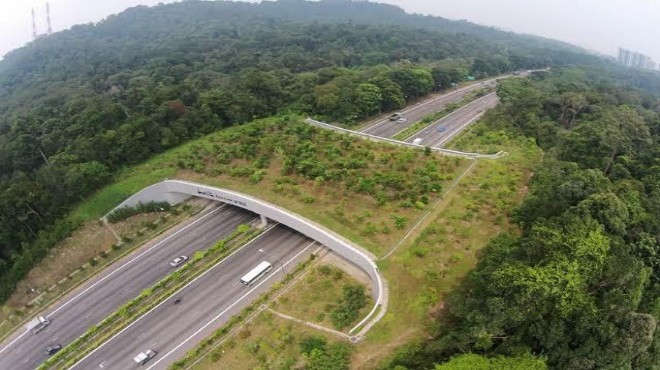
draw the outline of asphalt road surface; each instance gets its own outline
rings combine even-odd
[[[419,145],[434,147],[442,147],[452,138],[480,117],[487,110],[494,107],[499,103],[499,99],[495,93],[491,93],[480,98],[460,108],[433,124],[428,126],[411,136],[406,141],[412,143],[417,137],[422,139]]]
[[[239,225],[255,219],[256,215],[247,211],[227,205],[215,205],[199,215],[192,223],[187,223],[155,240],[144,247],[115,263],[106,270],[66,296],[60,303],[42,314],[50,319],[51,324],[37,334],[22,329],[3,342],[0,348],[0,369],[9,369],[13,370],[34,369],[47,359],[45,348],[51,344],[58,343],[64,346],[76,339],[91,326],[101,321],[115,310],[164,277],[174,269],[168,263],[175,257],[182,254],[190,256],[196,251],[210,247],[214,242],[227,236]]]
[[[146,369],[164,369],[183,356],[199,342],[221,326],[284,276],[284,271],[292,271],[297,263],[307,258],[319,246],[310,239],[283,226],[279,225],[272,228],[218,264],[174,295],[181,298],[181,302],[175,305],[172,298],[165,301],[141,318],[136,321],[71,368],[80,369],[124,370],[139,367],[132,359],[139,353],[148,349],[156,351],[157,355],[142,367]],[[240,278],[262,261],[268,261],[273,265],[273,269],[249,287],[240,282]]]
[[[383,116],[367,125],[368,126],[360,131],[377,136],[390,138],[415,123],[421,120],[428,115],[444,110],[450,104],[461,102],[466,94],[482,88],[491,88],[495,87],[499,78],[505,78],[508,76],[504,76],[496,79],[492,79],[470,85],[442,95],[437,95],[406,109],[401,112],[405,122],[399,123],[396,121],[389,121],[390,114]]]

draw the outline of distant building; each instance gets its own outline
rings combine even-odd
[[[622,48],[619,48],[618,53],[618,62],[623,65],[629,67],[633,68],[648,69],[656,69],[657,65],[650,57],[641,53]]]

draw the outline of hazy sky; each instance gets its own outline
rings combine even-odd
[[[660,61],[660,0],[378,0],[402,7],[409,12],[437,15],[452,19],[465,19],[481,24],[494,26],[511,31],[534,34],[567,41],[606,54],[615,55],[618,45],[651,55],[656,61]],[[154,5],[160,2],[171,2],[175,0],[50,0],[53,30],[58,31],[79,23],[96,22],[111,14],[117,13],[128,7],[141,4]],[[34,6],[37,13],[37,26],[40,33],[46,29],[44,0],[0,0],[0,55],[25,44],[31,39],[30,9]]]

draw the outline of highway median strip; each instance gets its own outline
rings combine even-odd
[[[262,233],[263,230],[253,228],[247,225],[240,225],[233,233],[206,250],[195,253],[189,262],[179,269],[170,274],[151,287],[146,289],[137,297],[125,304],[99,323],[89,329],[85,333],[42,364],[38,369],[65,369],[69,368],[82,359],[106,341],[140,317],[168,298],[174,293],[215,265],[231,253]]]
[[[424,128],[439,121],[451,113],[461,108],[477,99],[491,92],[487,89],[482,89],[480,90],[469,94],[459,102],[449,104],[446,108],[439,112],[433,113],[426,116],[421,120],[415,123],[394,135],[392,138],[398,140],[405,141]]]
[[[188,351],[184,357],[169,366],[170,370],[188,369],[197,362],[218,348],[227,337],[235,333],[239,328],[235,327],[253,314],[255,315],[263,311],[267,307],[263,304],[270,300],[272,296],[295,278],[297,274],[304,270],[315,260],[316,256],[313,254],[306,260],[298,264],[294,270],[286,274],[283,280],[274,284],[270,290],[262,295],[256,300],[246,307],[238,314],[231,317],[227,323],[215,331],[210,336],[203,340],[194,348]]]

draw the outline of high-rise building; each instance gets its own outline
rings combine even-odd
[[[620,47],[618,51],[618,62],[623,65],[628,67],[644,69],[656,69],[656,64],[649,56]]]

